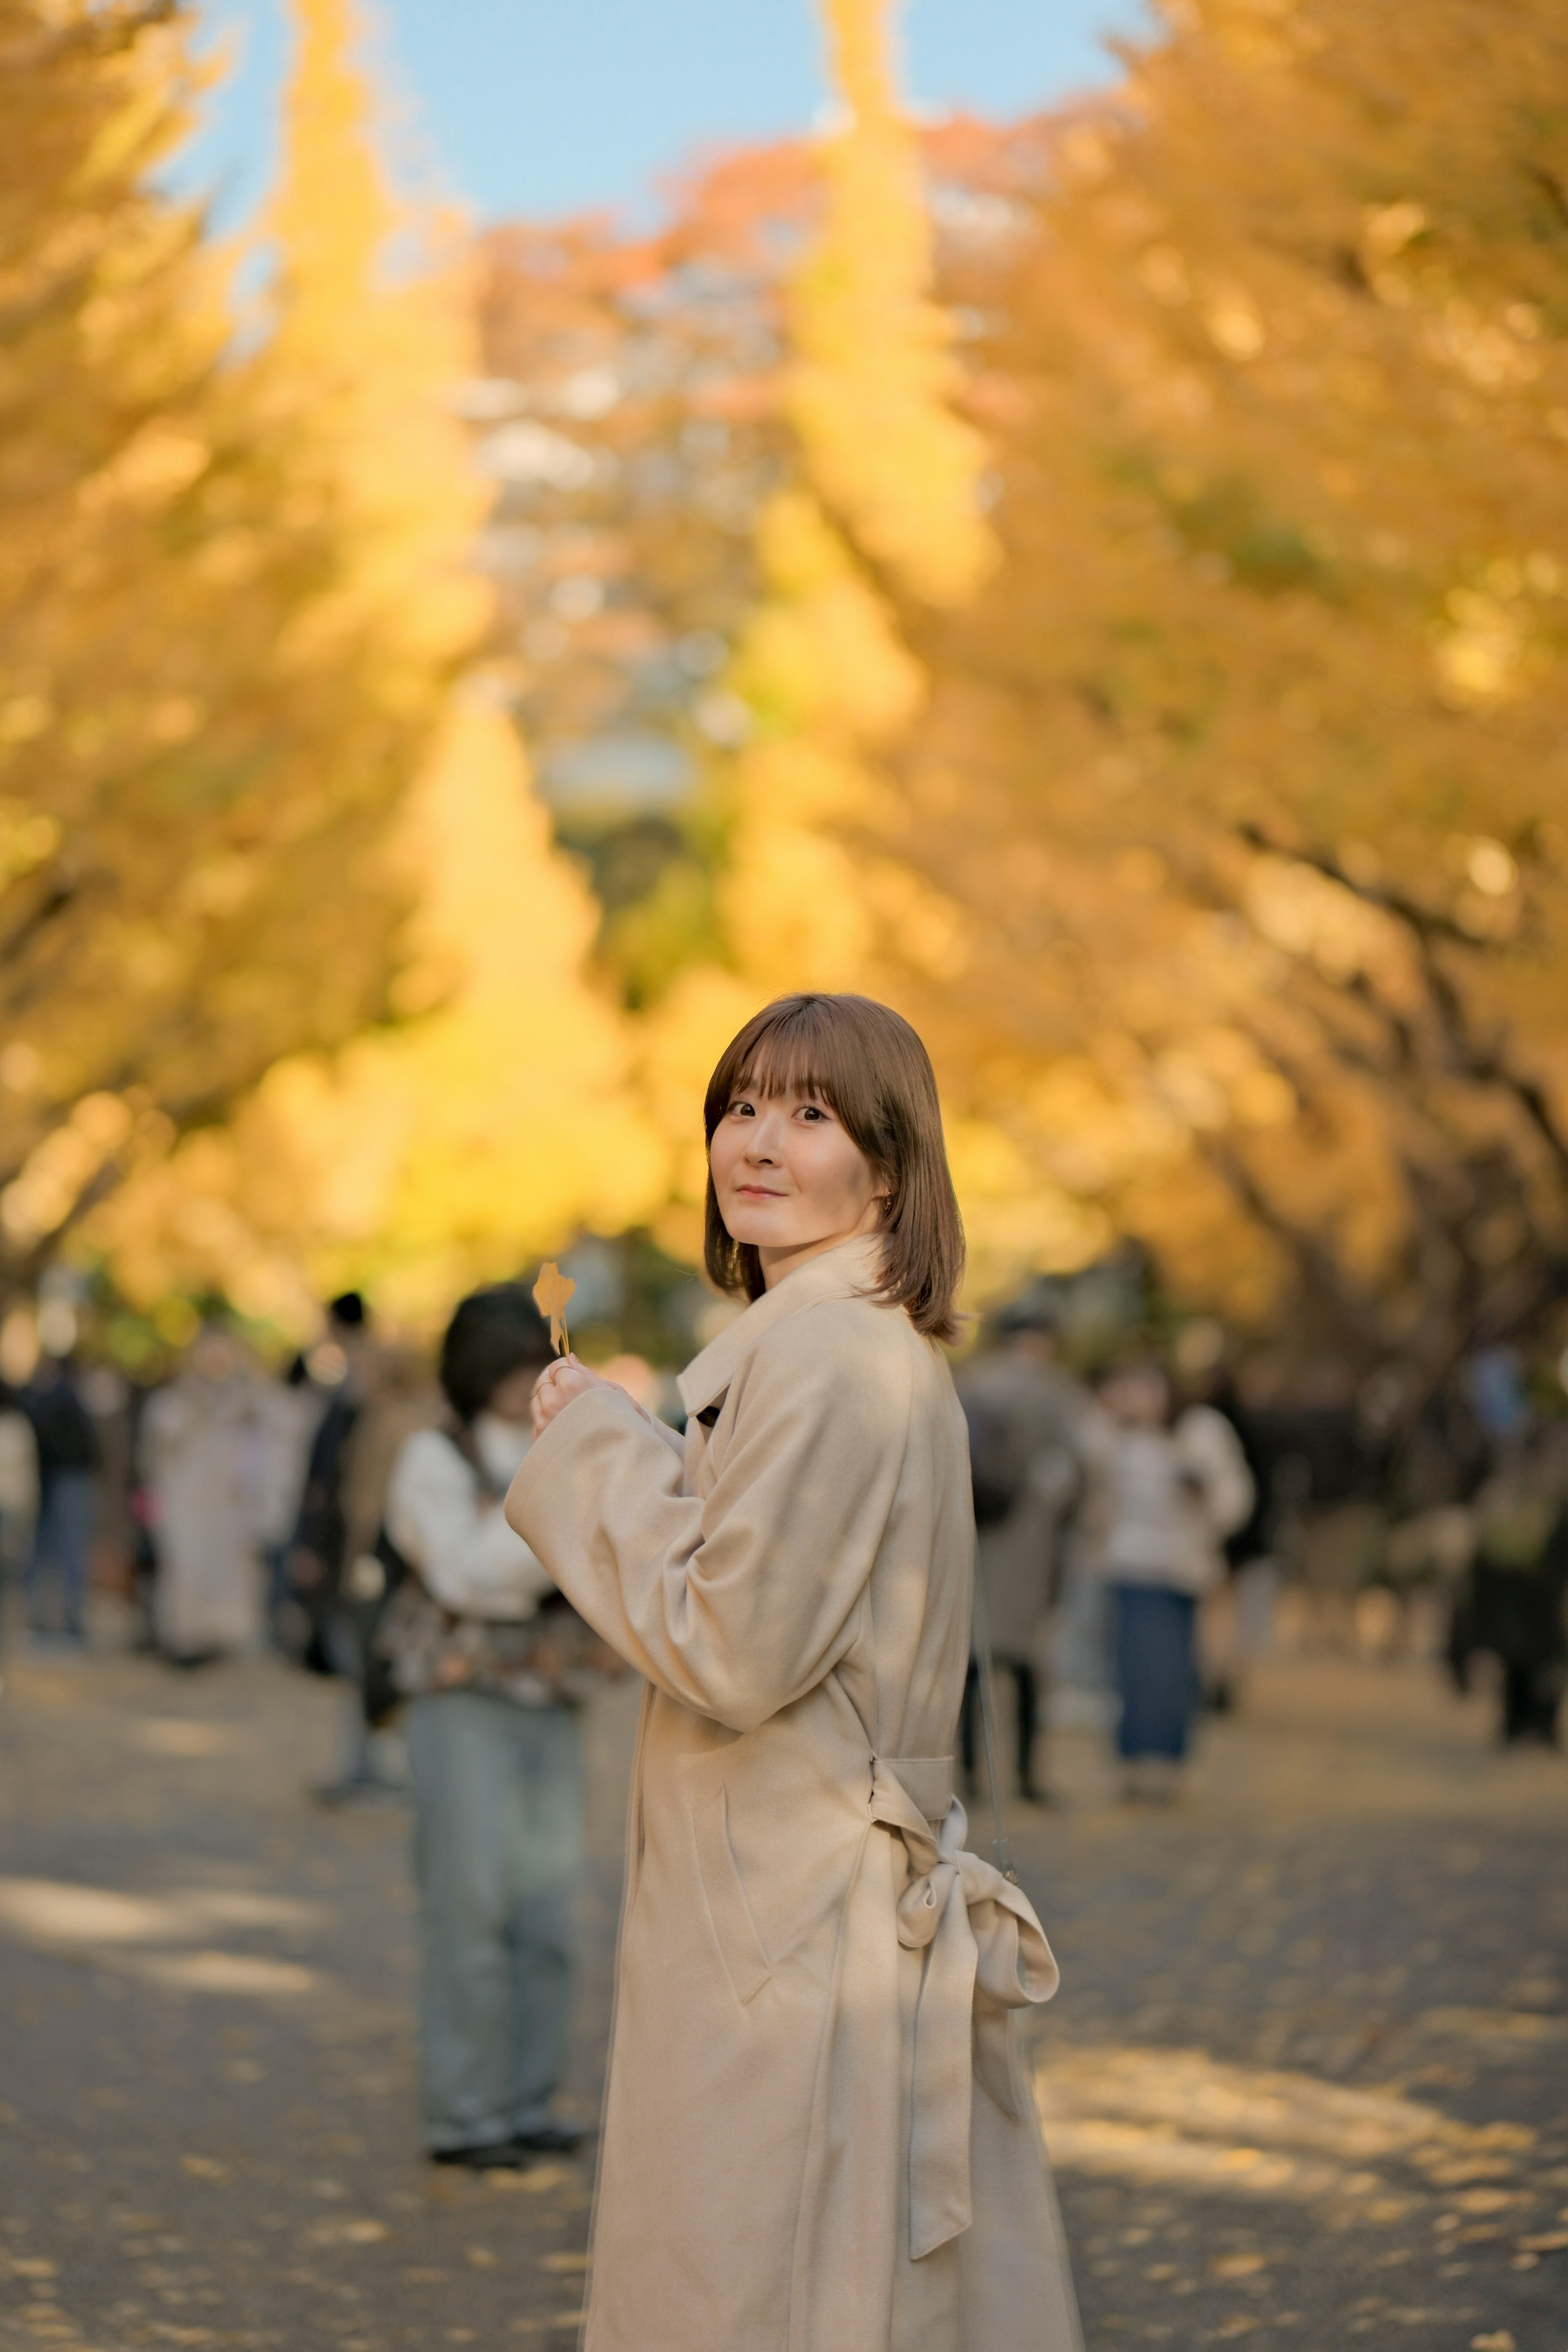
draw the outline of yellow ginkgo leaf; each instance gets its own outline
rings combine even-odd
[[[543,1264],[533,1289],[533,1297],[539,1312],[549,1319],[551,1342],[559,1355],[570,1352],[570,1339],[565,1320],[565,1311],[577,1287],[574,1280],[562,1275],[556,1262],[549,1261]]]

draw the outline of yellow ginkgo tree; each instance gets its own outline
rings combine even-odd
[[[384,856],[390,821],[432,745],[450,679],[476,640],[485,604],[462,562],[477,508],[440,391],[452,362],[416,290],[377,277],[393,215],[367,197],[315,92],[326,79],[319,30],[337,11],[307,13],[282,226],[315,221],[317,247],[283,265],[254,316],[237,317],[229,292],[236,255],[207,236],[200,209],[166,193],[163,167],[191,127],[197,92],[188,8],[5,0],[0,6],[0,265],[7,336],[0,398],[0,1266],[14,1291],[132,1171],[159,1160],[177,1136],[211,1126],[285,1054],[341,1044],[382,1013],[405,887]]]
[[[1130,90],[1056,127],[1041,196],[982,359],[998,382],[1001,565],[968,613],[927,650],[928,719],[901,777],[897,852],[962,909],[967,960],[937,991],[909,982],[967,1063],[969,1092],[1042,1174],[1152,1244],[1186,1293],[1362,1362],[1398,1351],[1433,1378],[1465,1347],[1542,1327],[1568,1248],[1568,33],[1551,0],[1521,0],[1502,38],[1485,0],[1437,0],[1416,15],[1334,1],[1182,0],[1134,58]]]
[[[367,1034],[340,1054],[282,1058],[224,1126],[194,1136],[104,1204],[91,1231],[133,1299],[222,1292],[245,1312],[285,1328],[308,1327],[312,1299],[350,1284],[365,1286],[394,1321],[428,1330],[471,1283],[508,1276],[584,1225],[612,1233],[648,1217],[663,1198],[668,1157],[630,1097],[622,1017],[583,980],[598,914],[585,884],[554,849],[509,720],[478,678],[454,697],[436,751],[406,808],[393,851],[417,897],[402,943],[402,986],[432,1008]]]
[[[748,710],[751,733],[723,780],[727,852],[717,895],[728,954],[725,966],[685,972],[644,1023],[644,1056],[656,1113],[669,1130],[696,1131],[703,1078],[727,1034],[768,995],[797,988],[857,988],[898,997],[910,962],[936,981],[962,962],[961,920],[945,891],[897,855],[901,799],[896,765],[925,712],[929,679],[909,637],[908,616],[959,610],[977,592],[997,555],[980,499],[987,447],[955,406],[960,382],[949,320],[933,296],[932,230],[916,134],[897,98],[885,0],[830,0],[823,16],[842,119],[818,144],[821,212],[811,246],[787,289],[783,404],[795,437],[795,469],[761,512],[757,540],[763,593],[737,649],[727,681]],[[1038,1180],[985,1122],[958,1118],[951,1137],[978,1269],[1016,1265],[1024,1226],[1030,1253],[1082,1257],[1103,1228]],[[667,1231],[695,1250],[702,1158],[686,1148]]]
[[[585,1223],[615,1231],[658,1205],[667,1157],[627,1092],[628,1048],[622,1016],[584,977],[598,914],[580,876],[554,848],[498,684],[479,660],[483,588],[449,556],[482,513],[481,492],[450,415],[469,358],[454,287],[441,277],[388,278],[388,232],[395,218],[368,139],[365,87],[352,58],[353,18],[340,0],[301,0],[284,182],[271,217],[279,243],[276,375],[322,467],[319,493],[341,512],[355,561],[307,617],[292,653],[308,672],[384,609],[387,691],[416,698],[467,649],[467,672],[443,687],[417,761],[408,767],[378,852],[377,882],[405,912],[387,950],[387,1014],[335,1052],[279,1055],[255,1090],[115,1190],[83,1232],[134,1302],[214,1293],[283,1328],[305,1327],[321,1290],[362,1282],[393,1318],[428,1328],[468,1282],[507,1272]],[[358,919],[350,874],[338,909],[345,927]]]

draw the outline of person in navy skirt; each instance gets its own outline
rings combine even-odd
[[[1198,1599],[1224,1575],[1223,1543],[1253,1507],[1253,1483],[1233,1427],[1219,1412],[1200,1404],[1175,1415],[1169,1379],[1156,1361],[1124,1365],[1107,1377],[1100,1391],[1101,1417],[1092,1443],[1100,1489],[1102,1538],[1097,1566],[1110,1587],[1110,1633],[1121,1709],[1116,1738],[1128,1796],[1167,1799],[1176,1794],[1201,1698],[1195,1632]]]

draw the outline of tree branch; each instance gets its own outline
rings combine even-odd
[[[1479,1037],[1460,991],[1437,953],[1439,942],[1458,944],[1471,953],[1488,952],[1488,943],[1476,940],[1451,919],[1390,887],[1356,882],[1331,853],[1320,848],[1289,848],[1270,839],[1260,826],[1244,824],[1239,835],[1249,846],[1314,871],[1402,924],[1414,942],[1426,991],[1452,1071],[1474,1084],[1493,1087],[1511,1097],[1547,1150],[1560,1179],[1568,1186],[1568,1139],[1542,1081],[1514,1067],[1503,1048],[1501,1030],[1489,1043]]]

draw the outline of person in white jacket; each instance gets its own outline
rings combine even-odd
[[[1121,1710],[1116,1739],[1129,1795],[1167,1797],[1175,1791],[1200,1699],[1195,1636],[1197,1601],[1224,1575],[1223,1539],[1246,1520],[1254,1500],[1253,1482],[1233,1427],[1211,1407],[1193,1406],[1174,1419],[1167,1375],[1156,1363],[1140,1362],[1115,1370],[1100,1388],[1102,1415],[1089,1442],[1099,1485],[1099,1571],[1111,1587],[1113,1654]]]
[[[413,1576],[398,1600],[402,1639],[392,1648],[395,1678],[409,1696],[405,1726],[415,1811],[414,1864],[420,1904],[420,2069],[425,2143],[434,2161],[482,2169],[522,2168],[539,2153],[570,2150],[583,2136],[550,2110],[568,2054],[577,1971],[575,1915],[583,1847],[583,1772],[578,1717],[535,1664],[540,1608],[555,1591],[552,1578],[504,1517],[499,1502],[530,1447],[529,1408],[534,1384],[551,1354],[548,1331],[521,1285],[504,1283],[476,1292],[459,1303],[444,1339],[438,1370],[452,1419],[405,1440],[386,1490],[386,1537]]]

